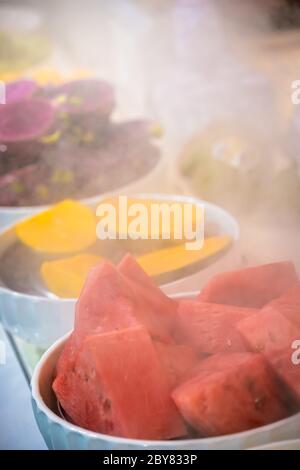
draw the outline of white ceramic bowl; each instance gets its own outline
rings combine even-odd
[[[75,303],[77,299],[61,299],[54,297],[45,297],[16,292],[6,287],[0,286],[0,317],[5,328],[13,334],[31,343],[43,348],[47,348],[55,341],[73,328]],[[179,292],[186,292],[199,289],[215,272],[235,268],[238,263],[236,242],[239,238],[239,226],[235,219],[226,211],[212,204],[189,197],[154,194],[140,194],[136,197],[150,197],[156,200],[173,200],[204,204],[206,221],[212,221],[217,228],[217,232],[223,235],[228,235],[232,238],[233,242],[230,248],[210,265],[202,270],[173,282],[161,286],[163,291],[169,295]],[[14,224],[0,234],[0,253],[16,240]],[[98,197],[97,202],[101,201]]]
[[[300,450],[300,439],[292,439],[294,440],[289,440],[277,442],[275,442],[261,446],[256,447],[249,449],[252,450]],[[299,434],[297,435],[300,435],[300,431]]]
[[[132,450],[136,449],[177,450],[189,449],[196,450],[231,449],[245,449],[280,441],[297,438],[300,434],[300,413],[275,423],[252,430],[240,433],[218,437],[165,441],[153,441],[119,438],[92,432],[72,424],[63,419],[57,411],[56,399],[52,389],[52,384],[55,374],[55,368],[57,360],[69,335],[65,335],[49,348],[42,357],[34,371],[31,383],[33,411],[40,431],[49,449],[66,450]],[[173,297],[193,297],[195,293],[185,293]]]

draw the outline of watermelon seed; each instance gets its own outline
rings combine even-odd
[[[266,402],[266,397],[264,396],[259,397],[255,398],[254,403],[255,403],[255,407],[257,410],[261,410],[264,406]]]
[[[103,411],[106,413],[110,411],[111,409],[111,402],[110,400],[106,398],[103,403]]]
[[[253,380],[246,378],[246,386],[249,391],[252,392],[255,387],[255,382],[254,384]]]

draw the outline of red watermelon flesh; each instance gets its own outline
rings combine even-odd
[[[159,358],[167,374],[169,380],[170,388],[172,389],[179,385],[188,375],[191,370],[199,363],[199,358],[195,351],[191,348],[187,346],[183,345],[175,345],[162,343],[158,341],[154,343]]]
[[[279,311],[274,309],[271,305],[265,307],[262,311],[247,318],[238,323],[237,328],[253,352],[261,352],[269,356],[278,351],[290,350],[293,341],[300,338],[300,328],[298,328],[291,322]]]
[[[235,305],[245,307],[261,308],[267,303],[283,294],[287,289],[295,284],[298,280],[294,265],[290,262],[279,262],[236,271],[222,273],[215,276],[208,282],[199,295],[199,301]]]
[[[158,338],[164,341],[170,341],[170,337],[168,329],[170,320],[164,321],[165,310],[160,298],[156,300],[150,291],[148,295],[147,289],[143,289],[138,285],[132,283],[115,268],[111,263],[104,261],[90,272],[76,305],[75,322],[75,329],[78,334],[83,335],[87,335],[93,333],[99,333],[139,325],[144,325],[153,337]],[[166,302],[169,307],[168,299],[166,297]]]
[[[40,137],[46,133],[51,127],[54,121],[54,108],[45,100],[37,98],[32,98],[6,104],[6,105],[0,108],[0,140],[5,143],[25,141]]]
[[[122,259],[119,264],[117,268],[119,272],[128,278],[132,281],[140,284],[151,289],[155,289],[161,292],[156,285],[151,277],[147,275],[147,273],[143,270],[134,257],[131,253],[127,253]]]
[[[133,298],[133,294],[123,279],[117,272],[114,266],[110,263],[106,261],[91,270],[76,305],[75,320],[75,329],[76,333],[82,336],[110,331],[116,329],[127,328],[138,324],[136,316],[136,305]]]
[[[296,322],[298,321],[299,309],[297,302],[297,298],[299,291],[298,287],[289,291],[280,298],[270,303],[258,314],[248,318],[240,322],[237,327],[247,343],[253,351],[260,351],[263,353],[276,374],[287,387],[293,397],[300,403],[300,367],[292,363],[292,355],[294,351],[292,348],[294,341],[300,339],[300,328]],[[293,304],[294,298],[296,302]]]
[[[125,276],[132,290],[140,300],[142,300],[144,304],[149,311],[148,315],[155,317],[155,321],[158,322],[159,326],[172,333],[175,327],[177,303],[172,299],[166,296],[162,291],[146,273],[140,266],[132,255],[128,254],[123,259],[118,266],[117,270]]]
[[[288,398],[291,398],[292,403],[297,403],[300,407],[300,365],[293,362],[292,358],[294,350],[290,349],[291,350],[279,351],[274,353],[267,358],[274,371],[284,384],[287,388],[288,394]]]
[[[177,339],[194,348],[199,352],[209,354],[215,354],[221,352],[235,352],[247,350],[243,339],[235,326],[240,320],[253,315],[258,310],[232,306],[207,303],[194,300],[183,300],[179,302],[178,313],[178,318],[176,331]]]
[[[233,353],[227,352],[225,353],[221,353],[215,354],[211,356],[206,357],[199,361],[197,365],[192,369],[190,371],[187,378],[191,379],[195,377],[205,377],[214,373],[221,372],[233,368],[240,367],[243,363],[247,361],[252,353],[246,352],[241,352]]]
[[[279,312],[296,325],[300,328],[300,284],[299,281],[296,285],[289,289],[280,297],[269,303],[268,306],[275,310]]]
[[[68,375],[58,375],[53,384],[53,388],[60,403],[75,424],[95,431],[117,436],[130,438],[159,440],[179,437],[186,434],[185,426],[175,406],[170,397],[168,381],[164,370],[160,362],[150,337],[146,330],[142,326],[88,337],[84,342],[77,356],[75,365]]]
[[[70,374],[69,373],[72,369],[75,363],[77,352],[81,343],[80,338],[76,335],[74,331],[73,331],[65,343],[64,348],[57,362],[56,367],[56,375]]]
[[[235,433],[265,425],[284,418],[288,413],[286,407],[280,399],[277,383],[268,365],[262,355],[249,353],[247,359],[222,371],[207,373],[200,375],[181,385],[172,392],[172,396],[179,410],[188,423],[199,432],[208,436],[214,436]],[[233,353],[233,362],[237,361]]]

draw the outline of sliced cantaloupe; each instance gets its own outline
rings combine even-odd
[[[154,277],[157,276],[188,267],[189,265],[203,261],[209,257],[214,255],[223,250],[229,245],[231,241],[230,237],[224,236],[217,236],[213,237],[209,237],[205,239],[203,247],[199,250],[187,250],[185,244],[183,244],[155,251],[138,257],[137,260],[141,267],[145,270],[147,274]]]
[[[77,298],[81,291],[89,271],[100,262],[102,258],[93,254],[85,253],[84,253],[71,257],[42,263],[40,270],[41,276],[46,285],[51,292],[62,298]]]
[[[101,207],[107,204],[111,205],[115,209],[116,217],[116,233],[118,236],[127,235],[130,231],[131,223],[145,213],[146,225],[144,230],[144,224],[139,225],[139,235],[141,239],[163,239],[163,233],[169,235],[166,239],[174,240],[179,239],[184,240],[184,235],[182,235],[182,228],[188,223],[194,232],[198,225],[204,222],[204,208],[199,204],[174,200],[150,199],[119,196],[113,196],[103,200],[98,204],[97,215],[101,214]],[[143,208],[143,212],[139,210],[138,206],[133,207],[140,204]],[[180,236],[176,238],[176,233],[179,229]],[[158,205],[162,211],[158,213]]]
[[[48,209],[21,222],[16,225],[16,234],[22,242],[36,251],[46,253],[70,253],[83,250],[95,243],[96,239],[96,217],[91,209],[78,202],[71,200],[65,200]]]

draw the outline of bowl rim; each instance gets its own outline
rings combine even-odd
[[[65,420],[52,411],[45,403],[40,392],[39,382],[40,374],[45,364],[53,353],[64,344],[72,332],[71,331],[59,339],[48,348],[44,353],[35,368],[30,383],[32,399],[35,403],[39,412],[43,412],[49,420],[64,428],[71,432],[75,432],[92,439],[101,440],[115,444],[126,444],[132,446],[141,446],[146,448],[155,445],[161,447],[178,449],[181,445],[188,446],[197,445],[197,443],[209,444],[211,443],[216,444],[225,440],[231,440],[250,437],[257,433],[271,431],[276,425],[279,426],[289,422],[293,418],[295,419],[300,418],[300,411],[281,420],[256,428],[236,433],[213,437],[209,437],[190,439],[151,440],[126,438],[122,437],[112,436],[88,430]],[[169,296],[174,299],[178,298],[195,297],[199,292],[189,292],[179,293]]]
[[[203,204],[207,208],[222,215],[232,225],[234,234],[232,236],[233,242],[237,242],[240,238],[240,227],[238,221],[230,212],[215,204],[193,196],[153,193],[145,193],[137,192],[139,193],[128,194],[128,198],[134,198],[159,200],[183,202],[198,204]],[[60,298],[54,295],[50,297],[45,297],[38,295],[19,292],[5,286],[0,286],[0,295],[8,295],[15,298],[21,298],[35,302],[67,304],[74,304],[77,300],[77,298]],[[24,218],[14,222],[0,231],[0,240],[8,232],[13,230],[18,223],[30,218],[37,214],[31,214]],[[95,198],[94,204],[90,203],[90,207],[101,201],[121,194],[112,192]],[[83,204],[88,204],[83,200],[79,200]],[[48,210],[49,206],[45,206],[44,210]],[[0,208],[0,217],[1,215],[1,206]]]
[[[247,450],[288,450],[286,449],[276,449],[276,447],[280,446],[292,445],[296,444],[298,445],[299,443],[299,449],[300,447],[300,438],[297,438],[293,439],[286,439],[282,441],[277,441],[266,444],[259,446],[252,447]]]

